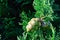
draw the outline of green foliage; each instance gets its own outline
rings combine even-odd
[[[52,25],[51,23],[49,24],[50,26],[46,28],[42,28],[40,27],[36,30],[35,30],[32,32],[26,32],[26,28],[25,31],[23,34],[24,34],[22,38],[21,36],[16,38],[18,38],[18,40],[45,40],[45,39],[50,40],[54,40],[55,38],[55,30]],[[36,10],[35,15],[36,18],[39,18],[44,17],[44,19],[47,23],[47,21],[52,21],[53,19],[52,12],[53,14],[52,6],[51,8],[50,1],[48,0],[34,0],[33,3],[34,9]],[[31,18],[31,16],[29,17],[27,17],[27,16],[23,11],[21,16],[23,21],[23,23],[22,24],[25,29],[27,24]],[[42,34],[44,33],[44,30],[47,34],[46,35]],[[32,17],[32,18],[33,18],[34,17]],[[38,28],[38,25],[37,26]],[[50,31],[47,31],[48,30]],[[51,34],[50,35],[50,33],[51,33]],[[51,35],[52,35],[52,36],[51,37]],[[44,36],[45,36],[45,37],[44,38]],[[20,38],[21,39],[19,39],[19,38]]]
[[[30,18],[28,18],[24,11],[23,11],[20,16],[21,16],[22,19],[20,19],[24,22],[20,23],[23,25],[23,29],[26,30],[26,26]]]
[[[36,11],[35,17],[39,17],[44,16],[48,17],[49,16],[51,18],[53,11],[50,5],[50,4],[49,0],[37,0],[39,1],[34,0],[33,4]]]

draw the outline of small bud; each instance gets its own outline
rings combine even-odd
[[[41,25],[42,27],[46,27],[50,26],[50,22],[48,21],[49,22],[43,21],[42,20]]]
[[[42,22],[41,25],[42,27],[46,27],[47,26],[46,22]]]

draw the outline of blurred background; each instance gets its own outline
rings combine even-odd
[[[33,12],[37,12],[36,11],[33,6],[34,5],[32,5],[34,0],[0,0],[0,40],[17,40],[17,36],[20,36],[18,35],[22,36],[22,34],[24,31],[23,27],[22,26],[24,25],[19,25],[19,22],[22,23],[22,19],[21,16],[20,16],[22,11],[23,11],[27,12],[25,14],[29,17],[30,17],[31,20],[32,16],[33,18],[35,13]],[[60,0],[50,0],[50,3],[54,12],[53,14],[59,18],[55,18],[54,21],[51,21],[52,25],[56,28],[56,32],[55,36],[56,34],[56,39],[54,40],[60,40]],[[29,13],[29,11],[30,11],[30,12]],[[32,15],[32,13],[33,13],[33,14]]]

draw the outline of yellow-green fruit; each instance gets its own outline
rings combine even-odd
[[[28,25],[26,27],[27,32],[33,29],[38,21],[40,19],[38,18],[32,18],[28,23]]]

